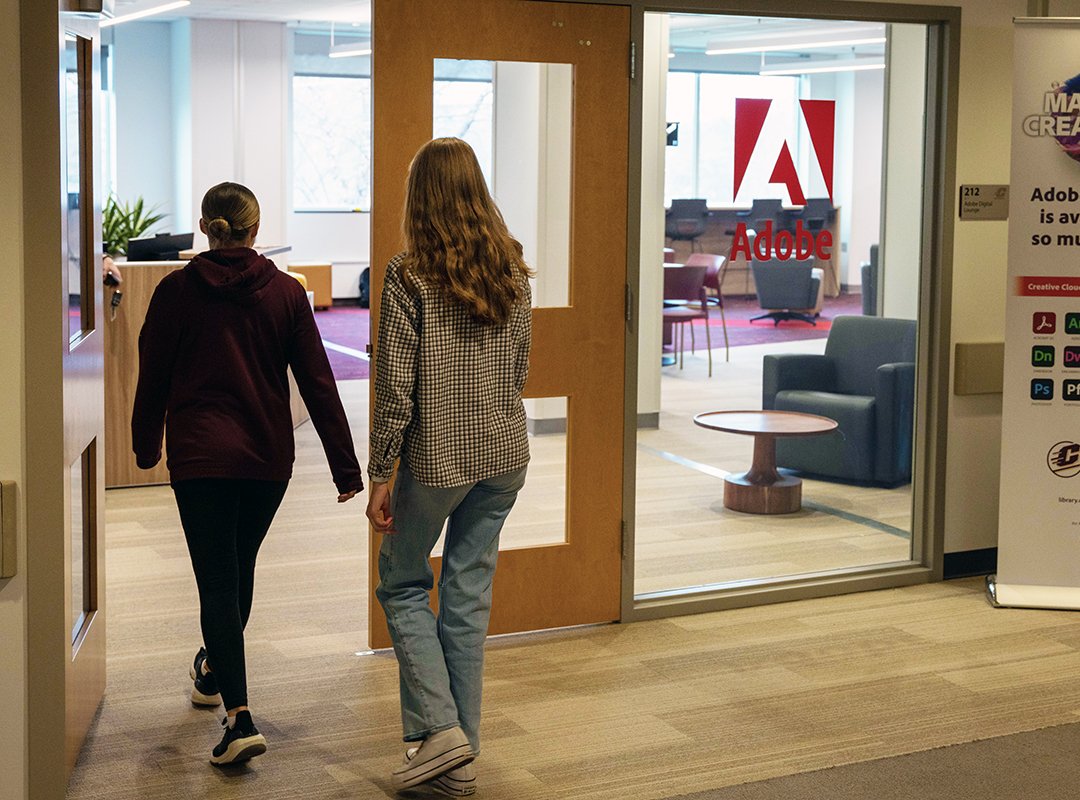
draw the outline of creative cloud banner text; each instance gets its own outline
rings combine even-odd
[[[1010,204],[1009,213],[1002,449],[997,576],[990,583],[993,600],[1007,606],[1080,609],[1080,20],[1016,20],[1015,31]]]

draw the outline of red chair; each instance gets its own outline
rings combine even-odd
[[[721,289],[727,264],[727,258],[721,255],[702,253],[691,253],[686,262],[686,266],[706,266],[704,285],[706,290],[707,301],[715,305],[719,308],[725,340],[726,362],[730,360],[730,351]]]
[[[664,288],[663,297],[665,304],[663,311],[663,324],[672,326],[672,340],[679,352],[679,367],[683,369],[685,328],[688,323],[691,329],[691,346],[694,353],[693,320],[704,320],[707,340],[708,356],[708,375],[712,375],[711,338],[709,326],[709,310],[704,285],[706,267],[702,266],[664,267]]]

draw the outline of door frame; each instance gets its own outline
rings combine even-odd
[[[690,13],[861,20],[928,25],[928,47],[922,224],[923,236],[919,299],[917,376],[911,561],[898,564],[841,569],[801,578],[792,577],[676,591],[638,600],[634,591],[637,463],[638,301],[636,289],[632,295],[633,318],[626,342],[625,433],[623,474],[624,532],[621,622],[629,622],[941,581],[943,575],[946,462],[951,338],[952,279],[961,10],[956,7],[822,0],[706,0],[610,0],[631,7],[631,34],[638,53],[643,53],[645,13]],[[640,55],[631,85],[630,150],[631,155],[628,206],[627,279],[630,287],[640,286],[643,86]]]

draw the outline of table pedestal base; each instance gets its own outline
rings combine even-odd
[[[801,491],[802,481],[798,478],[778,475],[776,479],[769,483],[757,482],[750,472],[731,475],[724,480],[724,506],[729,509],[746,513],[763,514],[784,514],[799,511],[801,507]]]

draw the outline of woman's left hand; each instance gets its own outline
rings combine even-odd
[[[372,525],[379,534],[390,535],[397,533],[393,526],[394,519],[390,514],[390,495],[388,483],[372,483],[369,495],[369,500],[366,513]]]

